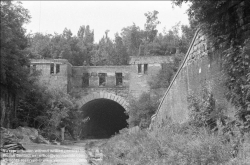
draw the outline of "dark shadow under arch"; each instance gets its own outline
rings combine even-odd
[[[117,133],[128,125],[126,120],[128,119],[128,115],[126,114],[126,110],[119,104],[116,102],[112,100],[101,98],[99,99],[95,99],[84,104],[81,108],[83,115],[84,118],[88,117],[91,119],[90,120],[82,125],[82,128],[81,139],[90,138],[108,138]]]

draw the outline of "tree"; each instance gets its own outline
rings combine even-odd
[[[27,10],[22,7],[20,2],[4,1],[0,1],[1,19],[1,24],[0,22],[1,30],[1,37],[0,35],[1,49],[0,63],[1,75],[0,79],[1,85],[1,118],[3,126],[12,127],[12,120],[16,113],[15,114],[16,106],[11,106],[10,102],[15,100],[15,104],[18,104],[18,98],[25,94],[25,92],[30,86],[28,75],[29,71],[28,67],[29,63],[27,56],[28,52],[25,50],[28,45],[28,40],[25,34],[25,30],[23,27],[24,24],[29,22],[30,17]],[[8,99],[2,95],[2,89],[5,89]]]
[[[44,35],[41,33],[36,33],[32,36],[29,36],[29,44],[30,46],[26,49],[30,51],[29,58],[51,58],[52,56],[51,51],[51,36],[50,34],[46,34]]]
[[[28,73],[29,71],[27,67],[29,64],[26,54],[25,48],[28,46],[28,40],[25,34],[25,30],[23,27],[24,24],[29,22],[30,17],[27,10],[22,7],[20,2],[5,1],[1,1],[0,5],[1,9],[1,38],[0,36],[1,44],[1,84],[5,84],[10,91],[16,94],[24,89],[28,88]]]
[[[157,25],[160,24],[160,21],[158,21],[158,17],[157,16],[159,12],[155,10],[152,12],[148,12],[144,14],[146,17],[147,18],[146,21],[145,26],[144,24],[146,35],[146,41],[151,42],[153,42],[154,39],[157,34],[158,30],[156,30]]]
[[[80,51],[78,55],[75,59],[76,63],[77,61],[82,64],[84,63],[84,60],[88,66],[91,62],[91,53],[94,48],[94,33],[93,29],[91,32],[89,25],[87,25],[85,29],[85,26],[81,26],[78,31],[77,36],[78,41],[77,46],[79,47]]]
[[[113,57],[115,52],[114,49],[114,45],[113,43],[108,36],[108,34],[109,30],[106,30],[105,33],[105,37],[104,37],[100,40],[94,55],[93,55],[91,60],[94,65],[113,65],[111,57]]]
[[[186,25],[182,25],[181,28],[182,33],[180,45],[179,44],[180,48],[180,51],[183,52],[187,52],[188,49],[190,45],[194,35],[197,29],[197,25],[198,26],[196,21],[190,18],[189,17],[189,22],[190,26]]]
[[[63,58],[68,60],[71,64],[75,66],[79,66],[83,65],[84,61],[89,66],[91,57],[90,53],[94,47],[93,45],[94,37],[94,32],[89,29],[91,28],[87,25],[85,29],[85,26],[81,26],[78,31],[77,36],[73,36],[71,30],[66,28],[64,30],[61,35],[56,33],[54,35],[48,34],[37,33],[33,35],[30,35],[29,43],[30,47],[26,49],[31,52],[29,54],[29,58]]]
[[[144,33],[139,27],[134,24],[131,26],[129,26],[122,29],[121,36],[124,44],[127,49],[127,53],[131,56],[135,56],[138,55],[140,45],[142,41],[144,34]]]
[[[154,81],[150,81],[148,82],[149,84],[151,89],[164,88],[168,88],[168,87],[170,84],[175,72],[173,66],[174,65],[164,64],[163,63],[163,67],[156,76],[151,79]]]
[[[31,86],[31,90],[27,91],[26,95],[20,99],[20,102],[18,106],[17,113],[17,119],[15,124],[18,126],[27,126],[37,128],[47,137],[52,137],[59,138],[56,133],[61,127],[65,127],[66,129],[71,135],[74,139],[75,132],[78,128],[77,129],[78,125],[81,121],[81,113],[78,109],[76,105],[75,100],[69,95],[57,88],[49,88],[40,84],[36,82]]]
[[[236,115],[241,122],[247,121],[246,116],[250,115],[249,110],[250,103],[249,98],[249,90],[249,86],[246,86],[249,82],[248,78],[250,63],[245,61],[249,61],[249,54],[248,50],[249,44],[249,33],[250,27],[244,26],[250,23],[249,19],[247,19],[250,15],[249,10],[250,6],[250,2],[246,0],[233,0],[213,1],[179,0],[175,0],[172,2],[176,5],[180,5],[185,2],[189,1],[191,4],[188,10],[189,19],[194,21],[196,25],[198,23],[200,27],[203,32],[208,38],[214,50],[218,51],[223,52],[223,70],[226,74],[227,77],[225,81],[225,85],[228,89],[226,95],[229,101],[237,108]]]
[[[113,65],[126,65],[128,64],[128,60],[129,56],[128,56],[126,48],[124,44],[123,43],[122,39],[117,32],[115,35],[114,49],[114,53],[111,56],[110,60],[111,60]]]

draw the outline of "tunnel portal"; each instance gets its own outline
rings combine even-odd
[[[81,139],[100,138],[108,138],[117,133],[128,125],[126,120],[128,119],[128,115],[126,114],[126,110],[118,103],[112,100],[101,98],[90,101],[83,105],[81,109],[83,113],[83,117],[85,118],[89,117],[91,119],[90,120],[83,124],[82,127]]]

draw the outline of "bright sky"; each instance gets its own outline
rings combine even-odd
[[[75,36],[81,25],[89,25],[90,29],[94,29],[95,42],[99,41],[105,33],[106,30],[110,30],[109,37],[113,39],[116,32],[121,33],[122,28],[130,26],[134,23],[142,29],[144,29],[144,25],[146,21],[144,14],[149,11],[157,10],[159,12],[158,19],[161,23],[158,27],[158,32],[163,32],[164,26],[168,31],[173,26],[180,21],[183,24],[188,25],[188,15],[185,13],[189,5],[183,4],[181,8],[176,6],[173,9],[171,1],[22,1],[24,8],[28,9],[32,18],[31,19],[29,24],[25,25],[27,32],[35,33],[38,32],[50,34],[59,33],[61,34],[65,28],[70,29]]]

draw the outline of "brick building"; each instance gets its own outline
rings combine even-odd
[[[41,72],[40,77],[40,82],[51,88],[59,88],[73,96],[77,99],[78,106],[82,110],[84,118],[89,117],[90,121],[82,125],[82,132],[81,137],[108,137],[119,131],[121,129],[127,126],[128,115],[125,113],[129,111],[129,99],[136,99],[144,92],[151,92],[147,81],[150,80],[157,74],[164,64],[167,64],[173,62],[173,58],[166,56],[155,56],[151,57],[147,56],[142,57],[131,57],[129,65],[123,66],[72,66],[66,59],[32,59],[30,67],[31,71],[38,70]]]

